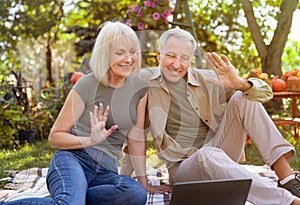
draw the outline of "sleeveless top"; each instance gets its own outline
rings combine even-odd
[[[92,147],[94,149],[102,151],[112,158],[117,161],[120,159],[122,147],[129,130],[136,122],[136,110],[140,99],[145,96],[147,89],[147,83],[143,78],[137,75],[131,75],[126,78],[123,86],[119,88],[115,88],[101,85],[98,80],[94,77],[93,73],[91,73],[81,77],[73,87],[73,88],[81,97],[85,104],[85,109],[75,126],[71,129],[71,133],[78,136],[84,136],[89,137],[91,132],[90,123],[90,112],[93,112],[95,105],[99,105],[100,101],[102,103],[105,109],[108,104],[110,107],[110,111],[106,125],[106,129],[109,129],[114,124],[118,125],[118,129],[114,132],[105,140],[99,144]]]

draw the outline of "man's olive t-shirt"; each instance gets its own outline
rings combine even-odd
[[[85,109],[82,115],[71,131],[72,134],[89,137],[91,132],[90,125],[90,112],[93,112],[95,105],[99,105],[100,101],[104,106],[104,110],[109,105],[110,107],[110,111],[106,125],[106,129],[108,129],[113,125],[118,125],[118,129],[114,132],[103,142],[97,145],[93,146],[93,148],[104,152],[115,160],[118,161],[121,155],[121,150],[124,142],[129,130],[136,122],[136,110],[140,99],[145,96],[147,89],[147,83],[143,78],[137,75],[132,75],[127,77],[122,87],[118,88],[113,88],[109,86],[104,86],[100,84],[98,80],[94,77],[93,73],[91,73],[81,77],[77,83],[72,87],[81,97],[85,104]]]
[[[182,77],[180,80],[174,83],[170,82],[165,78],[168,89],[171,96],[171,101],[166,127],[166,132],[177,142],[184,148],[193,147],[201,148],[206,141],[208,136],[208,132],[209,128],[199,117],[190,104],[188,100],[187,91],[187,83]]]

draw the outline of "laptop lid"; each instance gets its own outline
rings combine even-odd
[[[247,199],[249,191],[252,181],[252,179],[236,179],[232,180],[217,180],[201,181],[185,182],[175,183],[173,187],[171,198],[170,205],[219,205],[244,205]]]

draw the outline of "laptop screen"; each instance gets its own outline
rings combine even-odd
[[[173,184],[173,188],[170,205],[210,205],[244,205],[246,202],[252,181],[251,179],[236,179],[232,180],[214,180],[204,181],[182,182]]]

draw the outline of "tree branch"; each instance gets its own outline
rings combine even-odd
[[[262,60],[266,55],[267,57],[267,47],[264,42],[263,39],[262,35],[261,35],[259,26],[257,23],[254,13],[252,3],[248,0],[240,0],[242,4],[245,15],[251,35],[260,57],[261,57]]]
[[[281,5],[281,12],[276,29],[272,40],[270,44],[270,49],[272,49],[272,47],[279,48],[284,48],[291,28],[292,23],[293,13],[296,8],[296,6],[298,2],[298,0],[283,0],[282,4]],[[275,52],[280,52],[276,49],[274,49]],[[283,51],[284,50],[280,51],[283,52]]]

